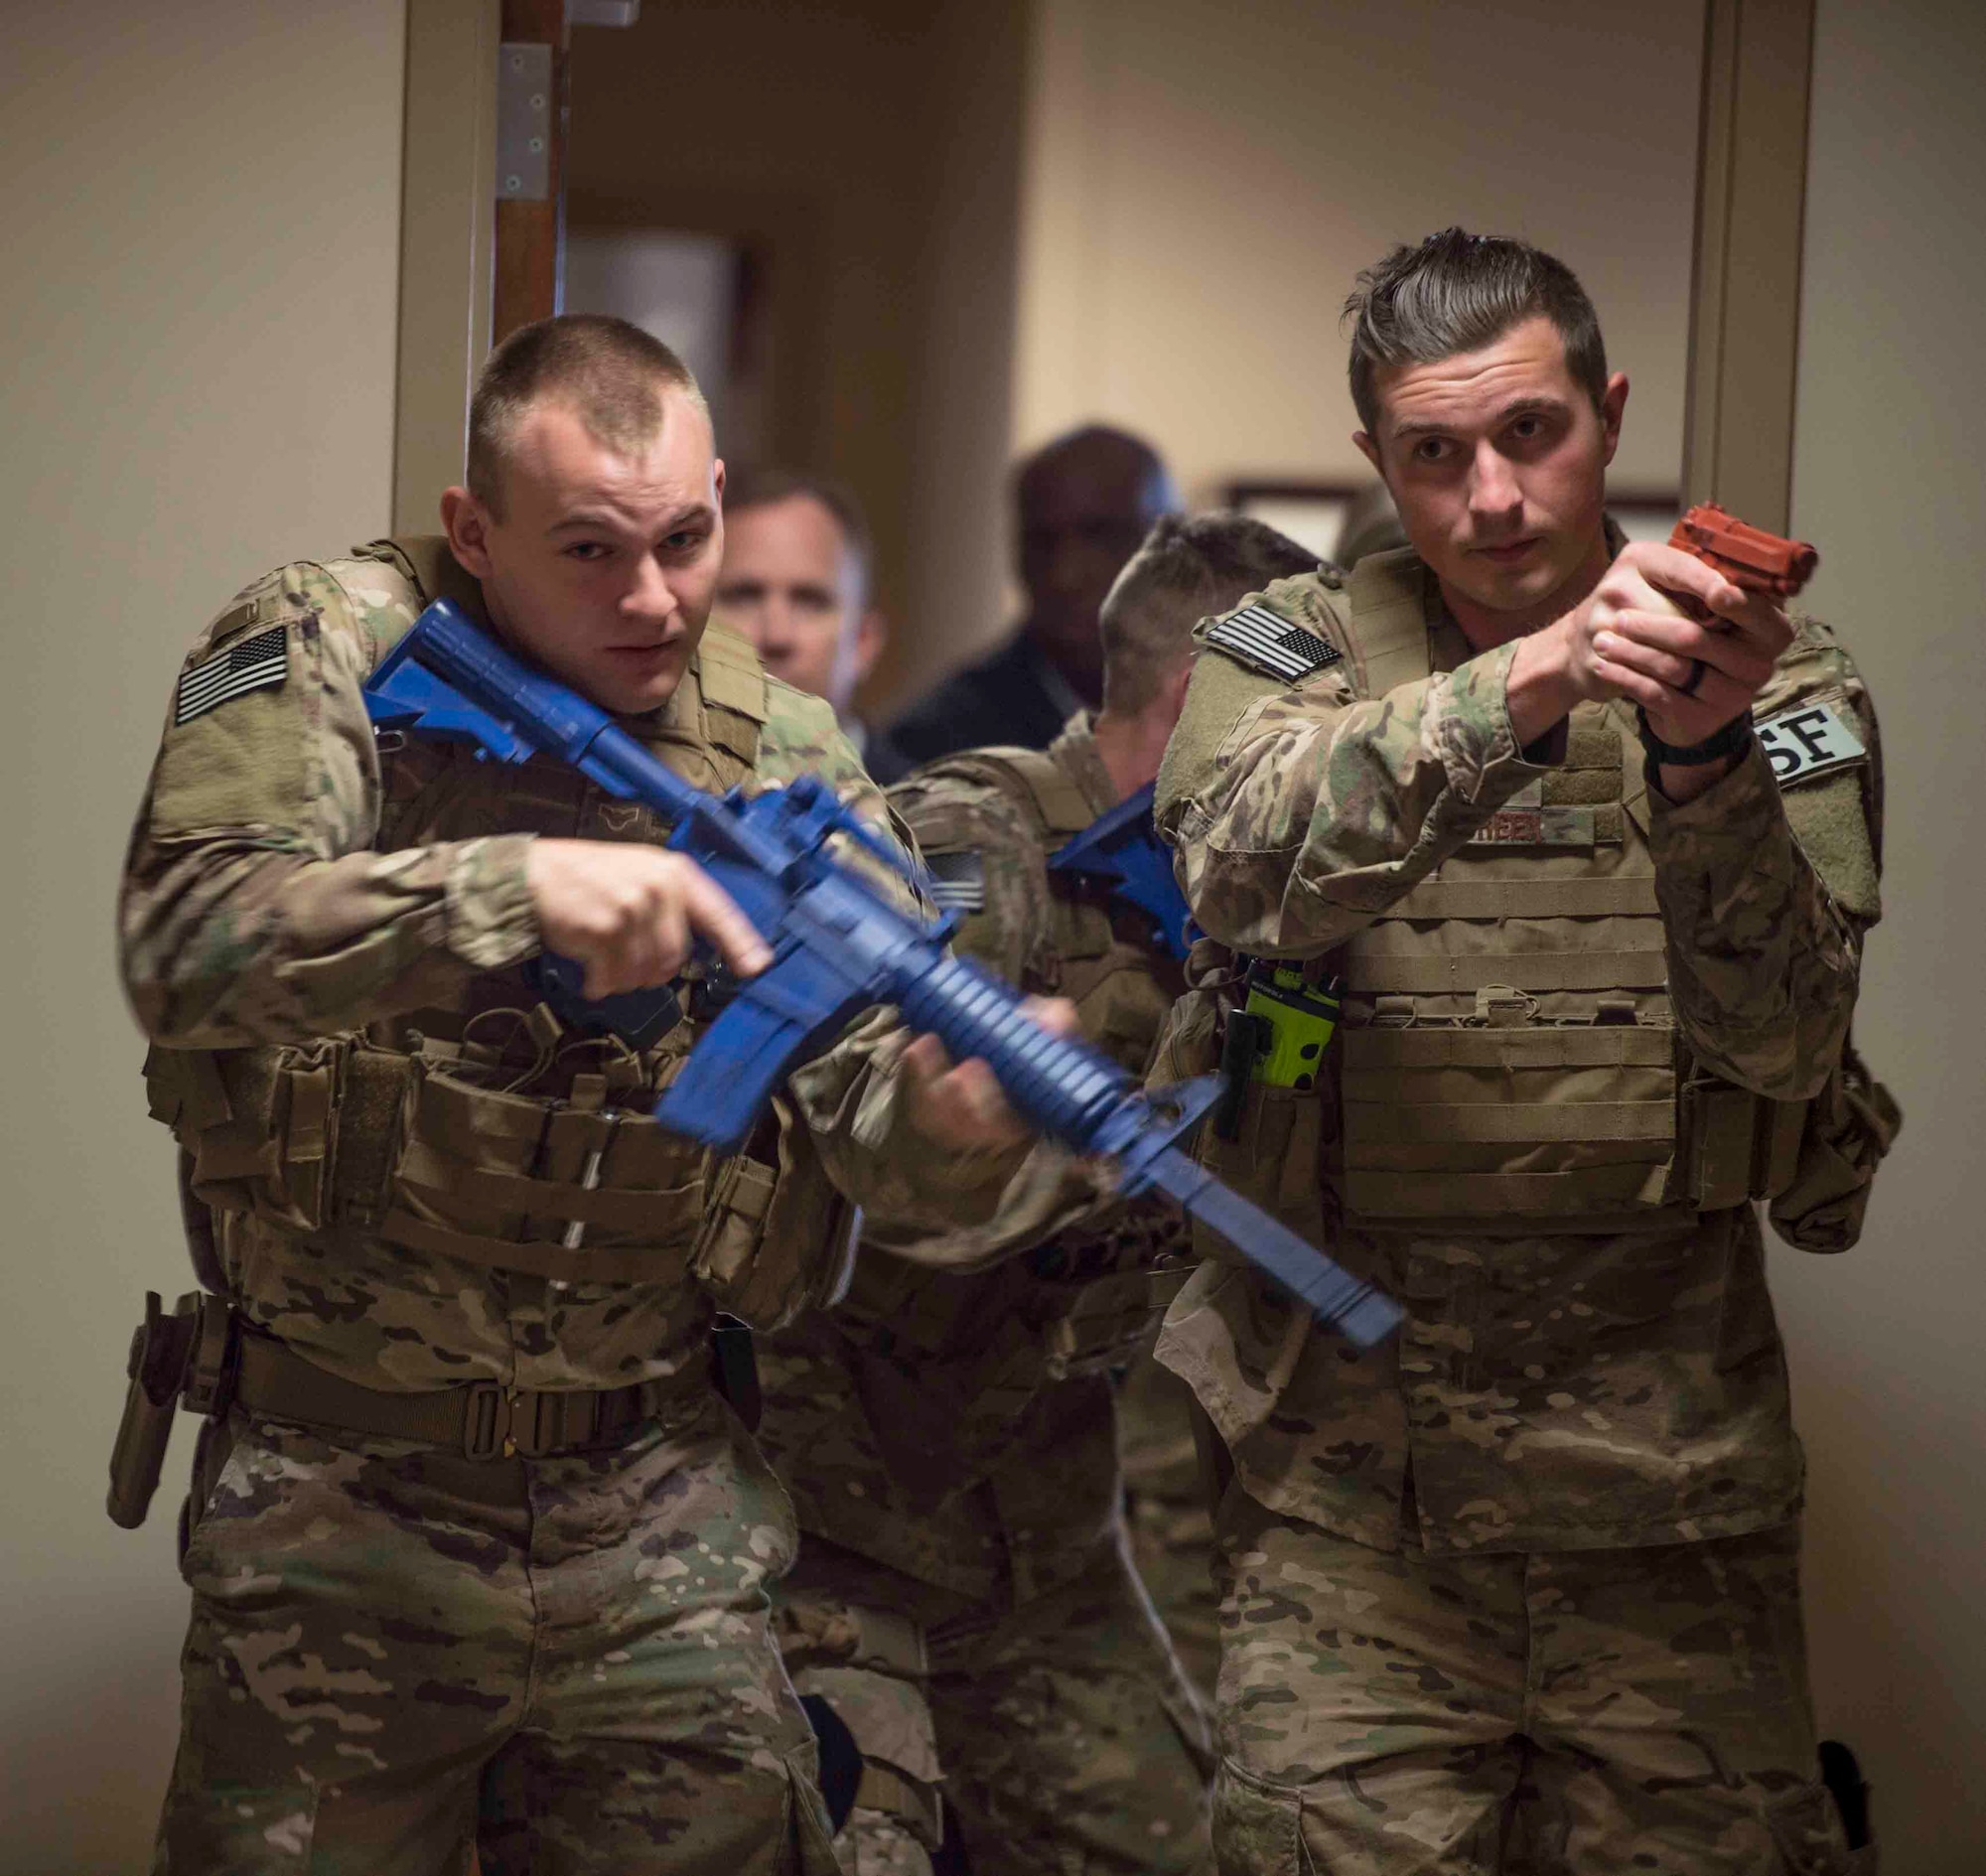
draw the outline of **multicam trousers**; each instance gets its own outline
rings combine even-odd
[[[929,1876],[943,1803],[951,1807],[973,1876],[1154,1876],[1208,1869],[1206,1785],[1211,1763],[1206,1720],[1119,1543],[1105,1547],[1077,1580],[1018,1606],[983,1607],[809,1537],[794,1572],[779,1589],[778,1625],[796,1687],[825,1696],[847,1724],[871,1765],[837,1844],[848,1876]]]
[[[398,1441],[344,1437],[235,1416],[205,1443],[183,1570],[195,1599],[184,1659],[183,1731],[158,1842],[155,1872],[425,1876],[466,1869],[475,1844],[484,1876],[657,1872],[779,1876],[834,1870],[808,1727],[780,1662],[768,1620],[768,1583],[790,1562],[795,1534],[785,1497],[723,1404],[704,1396],[607,1450],[537,1459],[471,1460]]]
[[[1219,1605],[1212,1579],[1212,1529],[1207,1481],[1196,1449],[1192,1418],[1198,1409],[1189,1388],[1146,1350],[1131,1364],[1117,1394],[1117,1425],[1133,1563],[1159,1614],[1183,1668],[1199,1693],[1210,1705],[1217,1675],[1219,1653]]]
[[[1236,1486],[1228,1491],[1217,1521],[1223,1628],[1214,1840],[1221,1876],[1488,1876],[1493,1871],[1590,1876],[1840,1876],[1874,1869],[1873,1854],[1848,1852],[1833,1802],[1818,1778],[1799,1616],[1796,1524],[1737,1537],[1647,1549],[1455,1556],[1383,1552],[1268,1512]]]

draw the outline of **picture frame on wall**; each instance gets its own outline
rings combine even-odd
[[[1227,484],[1223,491],[1223,506],[1263,521],[1328,560],[1336,559],[1346,519],[1353,504],[1368,485],[1350,482],[1238,479]]]

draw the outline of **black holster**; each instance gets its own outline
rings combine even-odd
[[[128,1390],[109,1465],[108,1515],[120,1527],[135,1528],[142,1524],[159,1482],[175,1416],[182,1404],[215,1418],[225,1413],[231,1389],[234,1348],[234,1314],[220,1297],[196,1290],[180,1296],[171,1315],[164,1314],[160,1294],[147,1291],[144,1320],[134,1334],[127,1363]]]
[[[709,1335],[711,1378],[716,1392],[725,1399],[749,1433],[757,1433],[763,1415],[763,1398],[752,1329],[737,1317],[719,1314]]]

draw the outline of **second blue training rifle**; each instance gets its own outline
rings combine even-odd
[[[1153,940],[1175,961],[1185,961],[1198,931],[1187,901],[1174,876],[1170,851],[1161,843],[1154,821],[1155,785],[1148,783],[1072,837],[1048,860],[1049,872],[1099,882],[1111,896],[1140,911],[1153,921]]]
[[[857,1014],[879,1004],[895,1005],[912,1028],[936,1034],[955,1061],[985,1060],[1013,1107],[1040,1131],[1081,1155],[1104,1155],[1116,1164],[1122,1196],[1161,1190],[1360,1348],[1376,1343],[1399,1324],[1399,1306],[1206,1173],[1179,1145],[1221,1091],[1219,1077],[1204,1077],[1147,1098],[1127,1072],[1082,1042],[1050,1034],[1025,1013],[1015,989],[944,948],[955,920],[923,921],[826,850],[832,836],[844,836],[908,879],[908,859],[811,776],[750,797],[738,789],[719,798],[684,783],[603,710],[509,653],[449,600],[433,603],[375,672],[364,693],[374,727],[471,743],[482,758],[519,764],[539,755],[574,767],[613,796],[642,803],[673,827],[667,845],[693,859],[723,887],[773,949],[774,963],[740,986],[655,1107],[659,1123],[724,1155],[738,1151],[790,1069],[828,1046]]]

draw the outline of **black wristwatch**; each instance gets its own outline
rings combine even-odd
[[[1726,757],[1741,757],[1754,741],[1754,726],[1749,710],[1740,714],[1701,742],[1678,746],[1662,742],[1652,730],[1645,710],[1637,707],[1638,734],[1650,764],[1683,767],[1703,766]]]

